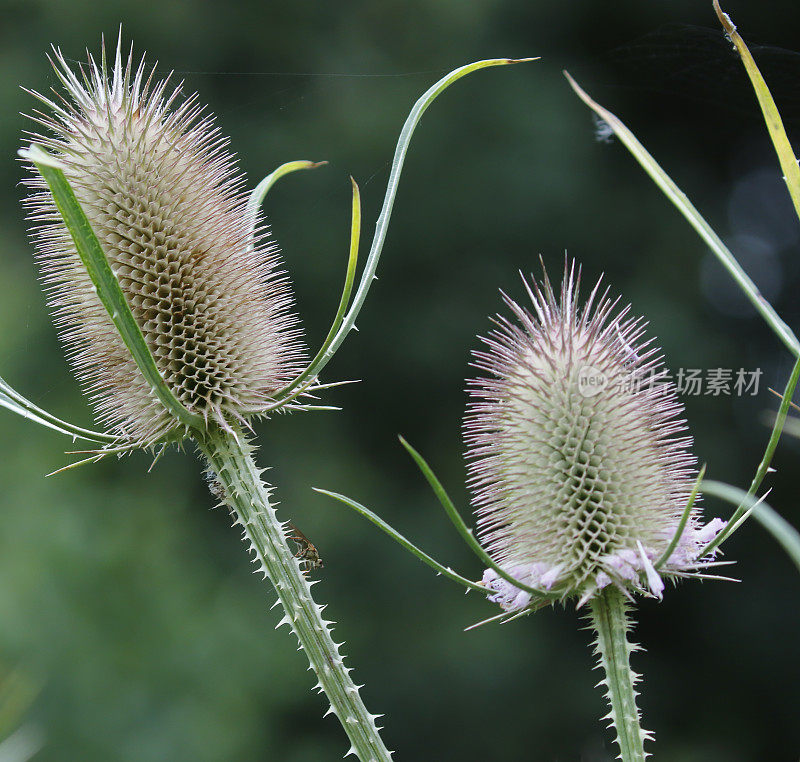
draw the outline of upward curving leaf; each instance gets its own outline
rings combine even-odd
[[[398,438],[402,445],[413,459],[420,470],[453,524],[468,546],[488,568],[492,569],[501,577],[515,587],[541,599],[555,599],[559,597],[547,591],[532,587],[523,583],[510,574],[496,563],[477,540],[474,533],[467,525],[438,478],[423,457],[402,437],[402,436]]]
[[[287,175],[296,171],[314,169],[326,165],[326,161],[315,162],[307,160],[296,160],[282,164],[260,182],[252,192],[248,198],[247,209],[254,222],[257,218],[257,212],[267,194],[278,180]]]
[[[752,508],[752,501],[768,472],[786,420],[791,403],[792,397],[800,379],[800,359],[798,359],[787,382],[781,402],[766,449],[749,489],[729,521],[727,526],[709,543],[701,551],[701,557],[711,552],[725,541],[741,524],[741,520]]]
[[[356,320],[375,276],[386,235],[406,154],[414,131],[422,116],[428,108],[450,85],[469,74],[483,68],[513,64],[538,60],[536,57],[522,59],[491,59],[475,62],[453,70],[430,88],[417,100],[403,126],[396,147],[382,207],[378,217],[371,246],[353,302],[334,337],[327,348],[314,361],[307,371],[309,375],[318,375],[331,359],[350,331],[354,329]]]
[[[324,356],[341,327],[350,299],[355,278],[359,249],[361,226],[361,207],[359,186],[351,176],[352,192],[351,236],[348,263],[344,284],[338,308],[330,329],[318,352],[303,372],[275,395],[279,404],[286,400],[287,396],[309,379],[313,380],[319,360]]]

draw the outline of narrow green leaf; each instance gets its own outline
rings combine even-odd
[[[356,511],[374,524],[404,548],[417,557],[440,574],[470,589],[479,591],[485,595],[492,592],[478,583],[472,581],[458,574],[448,567],[441,564],[416,546],[410,541],[384,521],[376,514],[361,504],[341,494],[318,488],[312,488],[317,492],[337,500]]]
[[[800,571],[800,532],[787,521],[776,511],[763,501],[758,500],[747,492],[735,486],[717,481],[709,480],[702,483],[701,489],[704,494],[711,495],[719,498],[737,506],[744,505],[746,510],[753,510],[753,516],[774,538],[784,549]]]
[[[421,455],[401,436],[399,441],[411,456],[423,474],[457,530],[470,548],[486,566],[492,569],[501,577],[516,587],[538,597],[556,599],[557,595],[531,587],[519,581],[496,564],[476,539],[473,532],[466,524],[442,485],[430,467]]]
[[[790,377],[785,388],[782,399],[764,455],[746,495],[753,499],[767,474],[775,451],[779,442],[797,384],[800,377],[800,359],[798,359],[794,366]],[[748,510],[748,501],[743,500],[730,519],[727,526],[700,552],[700,557],[706,555],[722,544],[742,523],[738,521]]]
[[[748,48],[729,16],[721,10],[718,0],[714,0],[713,5],[723,29],[735,47],[743,63],[756,95],[771,139],[780,163],[784,178],[797,215],[800,220],[800,167],[787,136],[780,114],[768,87]]]
[[[71,437],[73,441],[78,438],[95,443],[112,443],[118,440],[114,436],[100,432],[85,429],[58,418],[37,406],[10,386],[4,379],[0,378],[0,407],[4,407],[22,417]]]
[[[620,119],[592,99],[575,81],[568,73],[564,72],[574,91],[613,131],[647,173],[698,233],[742,290],[758,312],[795,357],[800,357],[800,341],[760,292],[755,284],[738,263],[734,256],[686,196]]]
[[[352,191],[353,195],[352,204],[350,245],[348,263],[344,285],[337,311],[330,329],[318,352],[307,368],[283,389],[276,393],[275,399],[282,402],[291,392],[316,374],[319,362],[327,351],[342,325],[347,308],[349,304],[356,273],[359,249],[361,226],[361,207],[359,186],[351,176]]]
[[[204,428],[203,418],[188,411],[173,394],[160,374],[142,333],[128,305],[119,283],[88,220],[56,159],[34,144],[28,150],[20,151],[22,157],[31,161],[48,184],[58,209],[69,231],[82,262],[97,291],[98,296],[106,309],[141,372],[156,395],[169,412],[188,428],[197,429]]]
[[[260,182],[252,192],[248,200],[247,209],[252,219],[256,219],[258,210],[267,194],[275,183],[280,179],[286,175],[301,170],[308,170],[317,168],[326,165],[327,161],[314,162],[306,160],[297,160],[282,164]]]
[[[654,564],[654,568],[658,570],[668,561],[677,546],[685,528],[690,514],[706,471],[706,465],[703,465],[698,475],[686,506],[673,536],[668,546],[662,555]]]
[[[350,331],[354,329],[356,320],[372,283],[376,278],[376,271],[386,236],[393,206],[406,154],[415,129],[425,111],[449,86],[464,76],[483,68],[527,62],[537,60],[535,57],[523,59],[494,59],[479,61],[456,69],[441,79],[422,95],[415,104],[406,120],[400,134],[396,147],[383,204],[379,214],[369,254],[351,307],[332,341],[310,370],[310,374],[319,374],[334,355]]]

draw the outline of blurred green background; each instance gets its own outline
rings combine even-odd
[[[279,163],[296,158],[328,159],[328,168],[287,178],[271,194],[266,208],[292,277],[309,342],[319,344],[335,308],[346,259],[351,173],[362,186],[368,244],[400,127],[416,97],[443,73],[475,58],[542,55],[538,63],[479,72],[453,86],[424,118],[410,149],[379,276],[354,334],[325,373],[327,379],[363,379],[329,395],[343,412],[281,416],[259,427],[261,464],[270,466],[282,510],[317,544],[325,563],[316,595],[327,600],[370,710],[387,713],[385,737],[399,760],[610,760],[615,753],[598,720],[605,710],[581,618],[570,608],[465,633],[462,628],[495,612],[489,604],[444,582],[347,509],[311,492],[312,485],[345,492],[367,504],[437,557],[476,578],[481,570],[450,526],[395,437],[401,432],[424,453],[462,506],[467,506],[460,428],[469,355],[500,305],[498,289],[522,299],[518,271],[539,273],[538,256],[557,274],[566,251],[583,263],[586,282],[601,274],[650,321],[671,367],[764,369],[759,396],[686,399],[689,422],[710,477],[748,484],[768,435],[764,417],[776,404],[766,387],[784,385],[790,357],[742,300],[696,236],[618,144],[597,142],[591,118],[560,75],[565,67],[597,98],[622,116],[707,216],[789,323],[800,327],[798,231],[752,96],[708,3],[513,0],[341,2],[133,2],[0,0],[0,374],[52,412],[88,424],[90,415],[66,367],[40,292],[20,206],[22,170],[14,157],[35,102],[19,86],[44,90],[55,83],[44,55],[52,42],[77,62],[123,25],[123,36],[210,104],[253,184]],[[274,631],[273,595],[252,570],[225,512],[214,509],[193,453],[170,453],[148,474],[144,455],[42,478],[67,462],[64,440],[0,410],[0,664],[21,667],[41,689],[25,721],[43,734],[42,762],[334,760],[346,750],[344,735],[325,707],[287,630]],[[644,724],[656,731],[658,761],[797,760],[800,749],[798,653],[800,576],[755,523],[727,545],[741,583],[689,583],[639,607]],[[800,23],[797,2],[740,2],[725,5],[762,62],[795,139],[800,125]],[[799,524],[796,482],[800,447],[788,439],[779,448],[770,502]],[[729,507],[707,501],[709,513],[727,516]]]

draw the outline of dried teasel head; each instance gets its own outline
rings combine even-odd
[[[532,303],[532,311],[504,298],[517,321],[498,316],[496,329],[484,340],[487,350],[475,353],[475,367],[489,374],[470,383],[471,400],[465,423],[471,486],[481,542],[498,566],[525,585],[565,598],[575,596],[584,601],[609,584],[660,596],[663,588],[662,576],[691,576],[710,561],[698,559],[701,549],[725,524],[716,518],[703,527],[699,508],[694,505],[676,547],[657,572],[655,567],[675,535],[697,477],[696,464],[674,385],[665,379],[659,350],[644,338],[644,324],[595,286],[582,309],[578,300],[580,274],[573,265],[566,269],[559,297],[545,275],[541,286],[525,284]],[[510,612],[529,606],[532,596],[488,570],[482,582],[493,591],[492,599]]]
[[[262,219],[247,207],[243,178],[224,139],[194,95],[182,101],[179,87],[168,88],[168,80],[154,81],[155,69],[146,71],[144,60],[134,67],[132,51],[123,64],[119,43],[111,72],[103,55],[100,66],[92,59],[76,74],[57,49],[52,63],[66,93],[52,99],[33,93],[48,108],[33,117],[45,131],[30,136],[55,156],[102,247],[159,370],[170,391],[190,413],[220,424],[266,410],[272,395],[295,376],[305,358],[290,291]],[[26,201],[40,265],[54,319],[76,375],[92,401],[98,419],[120,438],[140,445],[183,432],[179,424],[157,398],[137,366],[98,297],[44,180],[36,174],[26,181],[32,192]]]

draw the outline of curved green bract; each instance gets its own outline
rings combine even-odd
[[[18,392],[0,377],[0,407],[4,407],[22,417],[63,434],[68,435],[74,440],[79,438],[90,442],[103,444],[116,442],[117,438],[111,435],[82,428],[58,418],[37,406]]]
[[[396,147],[383,204],[379,214],[371,246],[353,303],[331,343],[309,368],[309,375],[319,374],[331,359],[350,331],[354,329],[356,319],[362,307],[375,275],[386,236],[399,181],[408,147],[413,133],[423,114],[436,98],[452,84],[466,75],[483,68],[538,60],[532,57],[523,59],[494,59],[478,61],[456,69],[441,79],[422,95],[415,104],[406,120],[400,134]]]
[[[352,202],[350,245],[348,263],[345,280],[338,308],[330,329],[318,352],[307,368],[283,389],[276,393],[275,397],[278,401],[282,401],[304,382],[315,375],[319,361],[325,354],[339,331],[349,304],[356,273],[360,241],[361,223],[361,207],[359,186],[351,176],[352,191],[353,195]]]
[[[519,581],[495,563],[476,539],[472,531],[468,527],[440,482],[428,464],[422,457],[403,437],[399,437],[401,443],[414,460],[433,490],[436,496],[459,533],[470,548],[486,566],[492,569],[505,580],[516,587],[540,598],[557,599],[558,595],[534,588]]]
[[[49,155],[38,146],[34,145],[27,150],[19,152],[22,157],[31,161],[48,184],[57,207],[69,231],[82,262],[97,291],[98,296],[111,318],[138,367],[160,401],[177,420],[190,429],[204,429],[205,425],[202,417],[188,411],[171,392],[160,373],[138,325],[128,305],[120,285],[90,224],[56,159]]]
[[[297,160],[290,162],[284,163],[263,179],[250,194],[247,205],[248,212],[254,221],[257,219],[257,212],[267,194],[275,183],[280,179],[286,175],[296,171],[314,169],[327,164],[327,161],[315,162],[304,160]]]
[[[416,546],[410,541],[384,521],[376,514],[361,504],[341,494],[318,488],[312,488],[317,492],[337,500],[351,508],[366,518],[399,544],[432,568],[438,573],[470,589],[477,590],[484,594],[492,592],[480,584],[472,581],[458,574],[448,567],[441,564]]]
[[[658,570],[668,561],[678,544],[688,521],[689,516],[694,505],[695,501],[706,471],[706,467],[704,464],[698,475],[676,530],[668,546],[662,555],[654,564],[654,568]]]
[[[710,248],[720,262],[733,278],[758,312],[795,357],[800,357],[800,340],[763,296],[753,281],[745,272],[727,247],[686,196],[620,119],[592,99],[575,81],[568,73],[563,72],[576,93],[613,131],[655,183],[678,209]]]
[[[701,490],[704,494],[711,495],[738,506],[743,505],[746,510],[752,511],[753,516],[774,538],[784,549],[800,571],[800,532],[762,500],[758,500],[747,492],[737,487],[721,482],[710,480],[702,483]]]

